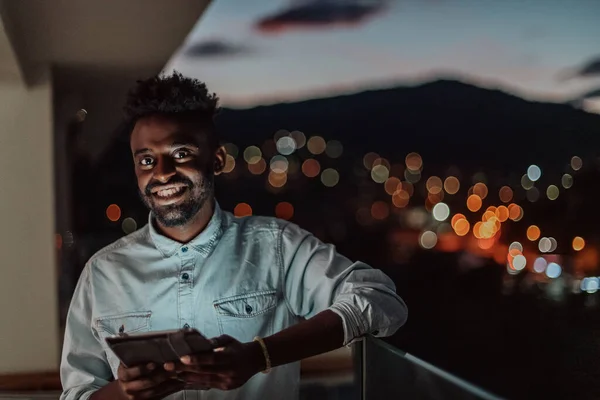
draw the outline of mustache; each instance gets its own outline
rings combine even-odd
[[[165,183],[157,182],[150,182],[145,188],[143,193],[147,196],[152,196],[152,189],[163,186],[170,184],[182,184],[190,188],[194,186],[193,182],[189,179],[181,176],[175,176]]]

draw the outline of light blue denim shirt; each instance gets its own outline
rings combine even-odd
[[[118,334],[121,326],[128,333],[175,329],[190,326],[211,337],[227,334],[243,342],[252,341],[255,336],[266,337],[330,308],[343,319],[345,345],[364,335],[387,336],[393,334],[407,319],[407,308],[395,291],[394,283],[383,273],[360,262],[352,262],[336,252],[334,246],[323,243],[309,233],[288,222],[266,217],[237,218],[217,207],[206,229],[188,244],[181,244],[162,235],[154,229],[152,220],[144,227],[108,246],[93,256],[83,270],[74,294],[68,315],[60,370],[63,389],[61,400],[88,399],[91,394],[115,378],[119,362],[103,340],[108,336]],[[291,399],[298,398],[300,362],[275,367],[269,374],[257,374],[242,387],[232,391],[184,391],[171,395],[167,399],[242,399],[246,400]]]

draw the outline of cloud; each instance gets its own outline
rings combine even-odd
[[[582,65],[578,67],[573,68],[560,72],[558,78],[559,80],[566,81],[575,78],[587,78],[591,77],[600,76],[600,56],[592,59]]]
[[[232,56],[250,53],[250,49],[246,46],[227,42],[223,40],[210,40],[196,43],[189,46],[185,51],[186,56],[194,58],[212,58],[228,56]]]
[[[355,25],[363,23],[366,20],[383,11],[386,7],[388,1],[384,0],[373,0],[369,1],[351,0],[308,0],[304,1],[296,2],[287,8],[266,17],[260,20],[255,24],[255,28],[259,31],[265,33],[276,33],[291,29],[304,28],[323,28],[341,25]]]

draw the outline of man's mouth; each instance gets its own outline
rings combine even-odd
[[[187,185],[181,184],[168,184],[163,186],[152,188],[151,192],[154,197],[161,200],[168,200],[175,199],[181,196],[187,189]]]

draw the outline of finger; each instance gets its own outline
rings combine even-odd
[[[228,335],[223,335],[210,339],[211,344],[212,344],[214,349],[218,349],[237,342],[237,340],[232,337]]]
[[[134,367],[126,368],[122,363],[119,368],[117,375],[119,380],[124,382],[128,382],[149,374],[156,369],[156,365],[153,363],[149,363],[149,364],[133,366]]]
[[[206,365],[214,365],[223,364],[225,361],[222,352],[212,353],[201,353],[190,355],[183,356],[180,360],[182,364],[187,365],[195,365],[199,366]]]
[[[179,392],[185,388],[185,384],[183,381],[173,380],[168,380],[156,386],[145,390],[135,394],[135,398],[140,400],[157,399],[162,399],[167,396],[173,393]]]
[[[172,374],[166,371],[161,371],[156,373],[144,376],[134,380],[126,382],[123,382],[123,388],[126,393],[130,394],[134,394],[157,386],[169,380],[172,380]]]

